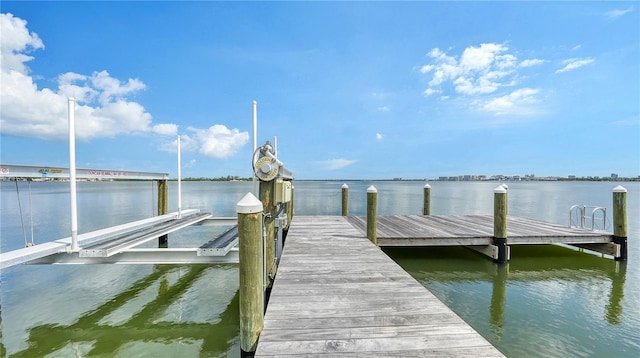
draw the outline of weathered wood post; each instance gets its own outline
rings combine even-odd
[[[501,185],[506,191],[507,195],[507,199],[505,203],[505,212],[507,213],[509,212],[508,207],[508,196],[509,188],[507,184],[506,183],[502,183]]]
[[[377,245],[377,190],[372,184],[367,190],[367,236],[370,241]]]
[[[345,182],[342,186],[342,216],[348,216],[348,194],[349,188],[348,186]]]
[[[508,200],[507,195],[507,190],[501,185],[494,189],[494,235],[491,243],[498,248],[498,257],[493,261],[502,264],[508,261],[507,230],[507,204]]]
[[[423,192],[423,215],[430,215],[430,193],[431,187],[428,183],[424,185]]]
[[[626,207],[627,199],[626,201],[627,189],[619,185],[613,189],[613,242],[620,245],[620,256],[615,258],[616,261],[627,261],[627,216]]]
[[[168,214],[168,180],[164,179],[162,180],[158,180],[158,212],[157,210],[158,216]],[[158,248],[168,248],[168,235],[163,235],[158,238]]]
[[[293,220],[293,195],[295,190],[292,182],[291,187],[291,201],[285,204],[285,213],[287,216],[287,225],[284,229],[282,235],[282,244],[284,244],[284,242],[287,238],[287,234],[289,231],[289,226],[291,226],[291,220]]]
[[[292,182],[291,191],[291,200],[289,204],[290,204],[288,208],[288,213],[289,223],[291,222],[294,216],[295,212],[294,199],[295,189],[293,184]]]
[[[263,248],[262,229],[263,205],[253,194],[247,193],[237,204],[239,244],[239,277],[240,285],[239,289],[240,331],[241,357],[252,357],[256,349],[259,336],[263,328],[264,320],[263,262]]]
[[[266,215],[264,219],[264,224],[266,232],[266,244],[265,242],[267,276],[275,276],[275,272],[270,272],[273,268],[275,271],[276,249],[276,231],[275,227],[276,207],[274,201],[276,179],[269,181],[260,181],[259,188],[259,197],[264,209]],[[271,285],[271,279],[266,283],[269,288]]]

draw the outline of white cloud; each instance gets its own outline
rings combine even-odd
[[[636,126],[640,127],[640,116],[636,115],[634,116],[633,116],[611,122],[611,124],[619,126]]]
[[[484,111],[490,112],[497,115],[511,114],[518,115],[527,114],[532,110],[529,106],[540,101],[536,97],[540,90],[529,88],[523,88],[514,91],[507,95],[495,98],[483,104],[480,108]]]
[[[27,27],[27,22],[10,14],[0,14],[0,64],[0,81],[2,85],[0,96],[1,117],[0,126],[3,134],[46,139],[66,139],[68,135],[68,97],[74,97],[76,101],[76,137],[81,140],[89,140],[93,138],[148,132],[163,134],[175,134],[177,127],[173,124],[162,124],[152,125],[152,117],[142,105],[127,98],[146,88],[145,84],[137,79],[120,80],[111,76],[107,71],[95,71],[90,76],[71,72],[63,73],[57,77],[58,89],[40,88],[34,81],[27,63],[35,58],[27,54],[35,50],[44,49],[44,45],[37,34],[30,32]]]
[[[512,78],[517,68],[517,58],[514,54],[508,53],[508,48],[505,44],[489,43],[484,43],[477,47],[473,46],[465,48],[458,59],[445,53],[436,47],[427,54],[432,59],[432,63],[424,65],[420,69],[421,74],[433,74],[424,93],[427,97],[432,94],[442,92],[441,85],[450,83],[458,94],[477,95],[492,93],[504,86],[510,86],[513,82]]]
[[[383,139],[383,135],[379,133],[376,133],[376,139],[379,140]]]
[[[342,158],[340,159],[334,159],[323,161],[321,163],[327,171],[328,170],[338,170],[353,164],[357,162],[357,160],[344,159]]]
[[[172,136],[176,136],[178,133],[178,126],[175,124],[159,124],[153,126],[152,129],[153,132],[161,135]]]
[[[192,134],[181,135],[181,152],[195,152],[212,158],[225,159],[233,155],[248,142],[249,138],[248,132],[241,132],[237,129],[229,129],[223,125],[217,124],[206,129],[202,129],[190,127],[186,129]],[[171,152],[175,152],[177,147],[177,139],[162,146],[160,149]]]
[[[183,168],[186,169],[192,168],[196,163],[196,161],[195,159],[191,159],[190,161],[184,164],[183,163]]]
[[[528,60],[524,60],[518,65],[521,67],[530,67],[542,64],[546,62],[545,60],[539,59],[526,59]]]
[[[420,70],[421,73],[425,74],[431,71],[435,68],[433,65],[425,65],[421,67]]]
[[[29,32],[26,26],[27,22],[25,20],[15,17],[11,13],[0,14],[0,28],[2,34],[0,44],[0,60],[3,70],[11,71],[15,71],[26,74],[28,70],[24,62],[30,61],[34,58],[25,54],[31,50],[44,49],[44,44],[36,33]]]
[[[428,88],[423,92],[426,96],[428,96],[435,94],[443,92],[442,91],[438,89]]]
[[[556,74],[559,73],[567,72],[584,66],[592,63],[596,61],[592,58],[586,58],[582,59],[578,58],[571,58],[573,59],[568,59],[563,61],[564,67],[555,71]]]
[[[466,72],[483,71],[491,67],[491,66],[496,60],[496,55],[505,51],[507,48],[500,44],[490,43],[480,44],[480,47],[474,47],[472,46],[465,49],[462,54],[460,59],[459,66]]]
[[[390,107],[386,106],[379,106],[381,107],[377,107],[377,110],[381,112],[388,112],[390,111]]]
[[[634,10],[634,6],[630,6],[626,9],[622,9],[624,10],[618,9],[611,10],[609,11],[604,13],[604,16],[608,18],[610,20],[614,20],[626,14],[630,13]]]

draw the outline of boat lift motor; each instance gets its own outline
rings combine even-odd
[[[259,180],[264,181],[270,181],[275,179],[292,180],[293,178],[292,172],[285,168],[283,163],[277,158],[273,147],[268,140],[264,145],[256,149],[253,156],[253,167],[254,173]]]
[[[290,202],[292,197],[292,182],[293,176],[292,172],[285,168],[283,163],[277,158],[277,154],[270,142],[266,141],[264,145],[256,149],[253,155],[252,162],[254,174],[261,182],[269,182],[275,180],[273,194],[273,203],[277,206],[275,222],[277,228],[276,243],[276,260],[278,260],[282,252],[284,240],[283,239],[283,230],[287,225],[287,216],[284,212],[284,204]]]

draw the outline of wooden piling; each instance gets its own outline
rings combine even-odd
[[[372,184],[367,190],[367,236],[370,241],[377,245],[377,190]]]
[[[508,201],[507,194],[507,190],[501,185],[494,189],[494,234],[492,240],[493,245],[498,248],[498,258],[494,260],[497,263],[506,263],[508,260],[507,233],[507,205]]]
[[[263,246],[262,231],[263,205],[253,194],[247,193],[237,204],[239,244],[239,286],[240,331],[241,357],[252,357],[257,347],[258,339],[264,325],[264,302],[263,279]]]
[[[621,261],[627,261],[627,220],[626,203],[627,189],[619,185],[613,189],[613,241],[620,246],[620,256],[616,256],[614,260]]]
[[[266,232],[266,245],[265,249],[266,253],[266,262],[267,276],[275,277],[276,237],[275,223],[276,211],[276,207],[274,202],[275,188],[275,184],[276,180],[272,180],[270,181],[260,181],[259,188],[259,198],[262,203],[264,211],[266,215],[264,219],[264,224]],[[266,283],[269,288],[272,283],[270,279]]]
[[[162,215],[168,214],[168,180],[164,179],[165,180],[158,180],[158,198],[157,202],[158,202],[157,212],[159,216]],[[158,238],[158,248],[168,248],[168,235],[163,235]]]
[[[348,186],[345,182],[342,186],[342,216],[348,216],[348,194],[349,188]]]
[[[424,185],[423,192],[423,215],[430,215],[430,193],[431,187],[428,183]]]
[[[294,187],[292,183],[291,190],[291,200],[287,203],[286,204],[285,212],[287,219],[287,224],[285,228],[287,232],[289,228],[294,214]]]
[[[284,246],[293,217],[294,213],[294,187],[292,182],[291,189],[291,200],[287,203],[285,205],[285,214],[287,218],[287,222],[285,227],[283,228],[282,233],[282,245]]]

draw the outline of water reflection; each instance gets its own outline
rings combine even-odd
[[[218,303],[215,297],[202,297],[191,305],[199,308],[188,310],[185,302],[198,297],[204,289],[196,287],[203,278],[226,276],[231,280],[237,280],[237,274],[235,269],[203,265],[177,266],[164,265],[155,266],[152,273],[134,283],[100,306],[83,314],[72,323],[67,325],[50,323],[38,325],[28,329],[27,348],[10,356],[12,357],[61,356],[70,351],[81,352],[87,356],[131,356],[135,351],[143,352],[148,356],[153,356],[152,351],[157,349],[160,356],[168,356],[167,352],[174,350],[182,354],[189,350],[195,350],[196,355],[203,357],[214,357],[230,351],[236,342],[239,329],[238,322],[238,290],[234,291],[233,296],[224,304]],[[203,311],[215,312],[217,307],[224,307],[223,311],[217,313],[215,319],[202,314]],[[167,313],[176,308],[182,311],[176,315]],[[199,291],[190,294],[190,290]],[[154,291],[151,295],[150,288]]]
[[[613,325],[621,324],[622,310],[622,303],[624,296],[625,279],[626,279],[627,262],[616,261],[615,270],[610,274],[611,278],[612,284],[609,296],[609,300],[606,309],[606,318],[609,323]]]
[[[493,288],[491,297],[490,314],[491,323],[493,335],[499,338],[502,338],[502,331],[504,324],[504,318],[506,303],[506,289],[509,266],[508,263],[503,265],[494,264],[495,272],[493,278]]]
[[[633,352],[633,348],[628,344],[612,341],[588,339],[598,332],[605,331],[612,336],[620,335],[616,330],[627,331],[629,322],[624,322],[624,292],[627,264],[553,246],[511,247],[515,252],[512,260],[507,265],[496,265],[475,253],[461,248],[384,248],[385,252],[491,342],[499,347],[508,356],[537,356],[544,345],[544,353],[553,356],[580,355],[599,355],[606,352]]]

